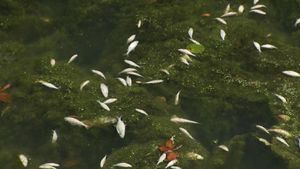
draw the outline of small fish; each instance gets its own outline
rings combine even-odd
[[[253,4],[256,5],[259,1],[260,0],[253,0]]]
[[[270,146],[272,144],[270,143],[266,140],[266,139],[258,137],[257,136],[258,141],[262,142],[263,143],[267,146]]]
[[[45,86],[49,88],[58,90],[60,88],[58,87],[53,84],[42,80],[39,80],[36,82],[40,83]]]
[[[253,43],[255,47],[259,52],[259,53],[263,52],[261,50],[261,47],[259,43],[254,41],[253,42]]]
[[[50,162],[51,163],[45,163],[39,166],[39,168],[42,168],[47,169],[53,167],[51,168],[55,167],[54,168],[61,166],[59,164]]]
[[[253,6],[250,8],[252,10],[262,8],[268,8],[264,5],[260,4]]]
[[[220,145],[217,147],[227,152],[229,152],[229,148],[227,146],[223,145]]]
[[[153,80],[145,82],[143,83],[146,84],[155,84],[162,83],[164,81],[160,79],[156,80]]]
[[[224,30],[222,29],[221,28],[220,33],[221,38],[224,42],[226,35],[226,34]]]
[[[188,158],[194,160],[202,160],[205,158],[199,154],[192,152],[188,152],[187,155]]]
[[[141,109],[136,108],[135,111],[136,111],[147,116],[148,116],[148,113],[145,111]]]
[[[117,119],[117,123],[115,127],[116,127],[117,132],[121,138],[124,138],[125,136],[126,125],[125,124],[121,119],[121,117],[118,117]]]
[[[107,106],[108,105],[104,103],[99,100],[97,100],[97,104],[98,102],[102,108],[108,111],[110,111],[110,108]]]
[[[102,94],[105,98],[108,97],[108,91],[109,93],[108,88],[103,82],[102,84],[101,82],[100,87]]]
[[[199,122],[194,121],[182,118],[180,118],[174,115],[174,116],[171,117],[170,121],[174,122],[175,123],[186,123],[199,124]]]
[[[288,138],[289,137],[293,136],[287,131],[283,129],[277,128],[270,128],[272,129],[268,129],[268,131],[276,133]]]
[[[256,125],[255,127],[261,130],[262,131],[263,131],[268,134],[270,134],[268,130],[264,127],[260,125]]]
[[[102,103],[106,104],[110,104],[115,102],[116,100],[117,102],[117,98],[110,98],[106,100]]]
[[[170,75],[169,71],[166,69],[161,69],[159,70],[167,75]]]
[[[286,141],[286,140],[280,137],[276,136],[275,138],[280,142],[287,146],[288,148],[289,146],[289,145]]]
[[[182,57],[180,57],[180,61],[185,64],[188,65],[189,65],[189,63],[186,58]]]
[[[126,74],[135,76],[140,77],[144,78],[143,77],[143,76],[136,72],[126,72]]]
[[[250,12],[259,14],[264,15],[266,15],[266,12],[263,11],[258,9],[252,9],[254,10],[250,10]]]
[[[123,86],[127,86],[126,80],[122,78],[118,77],[120,78],[117,78],[121,83]]]
[[[192,38],[193,40],[193,28],[189,28],[188,33],[188,34],[191,40]]]
[[[117,167],[130,168],[133,166],[129,164],[124,162],[122,162],[120,163],[114,164],[113,167]]]
[[[84,127],[87,129],[89,128],[88,125],[85,124],[77,119],[76,119],[72,117],[64,117],[64,120],[70,124],[75,126]]]
[[[82,91],[85,86],[91,82],[89,80],[85,80],[87,81],[82,82],[80,86],[80,91]]]
[[[225,17],[236,16],[237,14],[237,12],[229,12],[224,14],[220,17]]]
[[[53,68],[54,67],[56,63],[55,59],[51,58],[50,60],[50,64]]]
[[[163,162],[166,158],[166,153],[163,153],[159,158],[157,164],[155,165],[158,165]]]
[[[284,103],[288,103],[287,102],[286,98],[281,95],[277,94],[273,94]]]
[[[197,41],[193,39],[189,39],[190,41],[198,45],[200,45],[200,42]]]
[[[101,159],[100,164],[100,168],[104,168],[103,167],[106,161],[107,156],[106,155]]]
[[[187,49],[178,49],[178,51],[182,53],[187,55],[194,56],[195,58],[196,55],[192,53],[192,52]]]
[[[179,128],[180,130],[180,131],[193,140],[195,140],[192,136],[187,130],[183,128]]]
[[[128,87],[132,86],[132,78],[131,80],[130,76],[126,76],[126,80],[127,86],[130,86]]]
[[[229,12],[231,9],[231,8],[230,4],[228,4],[225,9],[224,12],[224,14],[229,13]]]
[[[240,5],[238,8],[238,11],[240,14],[244,12],[244,5]]]
[[[174,164],[178,162],[178,160],[177,159],[173,159],[175,160],[170,161],[165,168],[165,169],[170,167],[174,165]]]
[[[106,79],[105,75],[100,71],[98,70],[92,70],[93,74],[94,72],[95,74],[100,76],[104,79]]]
[[[131,66],[135,67],[140,68],[141,66],[130,60],[126,59],[125,58],[124,62]]]
[[[28,159],[24,154],[20,154],[18,155],[19,159],[24,167],[27,167],[28,165]]]
[[[120,73],[119,71],[119,74],[130,72],[136,72],[138,70],[134,68],[127,68],[123,69]]]
[[[282,72],[282,73],[289,76],[294,77],[300,77],[300,74],[297,72],[289,70],[285,71]]]
[[[183,169],[180,167],[176,166],[172,166],[169,168],[174,169]]]
[[[69,64],[75,60],[78,56],[78,54],[75,54],[72,56],[71,57],[67,63],[68,64]]]
[[[180,89],[175,96],[175,98],[174,105],[178,105],[179,102],[179,98],[181,91]]]
[[[130,43],[135,39],[136,35],[135,34],[131,35],[127,40],[127,43]]]
[[[52,137],[51,142],[54,144],[57,142],[58,136],[56,131],[54,130],[52,130]]]
[[[140,41],[133,41],[133,43],[132,41],[128,47],[127,51],[125,55],[127,55],[127,57],[130,53],[131,52],[135,49],[139,42]]]
[[[227,25],[227,22],[222,18],[218,17],[214,19],[225,25]]]
[[[269,44],[265,44],[261,45],[261,48],[272,49],[277,49],[277,47],[273,45]]]
[[[137,24],[137,27],[140,28],[142,24],[142,21],[140,19]]]
[[[300,18],[298,18],[295,23],[294,26],[297,27],[300,23]]]
[[[211,14],[207,12],[202,14],[201,15],[201,16],[206,17],[212,16],[211,15]]]

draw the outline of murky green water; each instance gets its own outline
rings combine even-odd
[[[12,100],[8,103],[0,102],[0,168],[7,169],[24,168],[17,155],[24,154],[29,160],[27,168],[33,169],[46,162],[55,162],[60,164],[62,169],[93,169],[100,168],[99,164],[102,157],[107,154],[107,160],[103,168],[111,168],[114,163],[125,162],[130,163],[135,169],[165,168],[167,161],[155,166],[161,153],[157,148],[164,144],[171,136],[175,135],[175,146],[183,145],[177,152],[179,155],[177,165],[184,169],[300,169],[300,151],[296,140],[299,135],[300,87],[299,78],[286,76],[281,72],[289,69],[300,73],[300,24],[297,29],[294,24],[300,16],[300,0],[260,0],[259,4],[267,5],[262,10],[267,12],[266,16],[248,12],[253,5],[252,0],[225,1],[197,0],[104,0],[86,1],[74,0],[70,1],[46,0],[34,1],[0,0],[0,86],[10,83],[12,87],[4,91],[11,94]],[[180,61],[181,54],[178,49],[185,48],[192,43],[189,39],[188,30],[191,26],[194,30],[193,38],[202,44],[206,50],[191,59],[189,67]],[[115,78],[127,76],[117,74],[129,65],[124,64],[124,59],[130,59],[143,67],[137,70],[144,78],[131,76],[134,84],[130,87],[125,87]],[[109,98],[118,98],[116,102],[108,105],[111,110],[106,112],[95,100],[105,101],[98,84],[105,83],[109,89]],[[245,6],[245,11],[237,16],[225,17],[227,26],[213,19],[222,15],[229,2],[233,11],[237,11],[240,4]],[[103,121],[114,119],[121,116],[126,125],[126,134],[124,139],[120,139],[114,124]],[[292,136],[287,137],[277,133],[267,134],[256,128],[257,124],[270,128],[279,128],[288,131]],[[67,116],[73,116],[92,127],[88,129],[72,126],[63,119]],[[128,57],[124,56],[128,47],[127,38],[135,33],[138,46]],[[201,124],[176,124],[169,120],[174,115],[199,122]],[[252,42],[275,45],[278,49],[263,49],[259,54]],[[48,89],[35,81],[43,80],[59,86],[59,90]],[[194,160],[188,157],[188,152],[194,152],[203,156],[204,160]],[[156,79],[165,80],[160,84],[138,84],[134,81],[144,82]],[[55,144],[51,144],[52,130],[56,130],[59,138]],[[105,74],[106,80],[92,73],[92,69],[100,70]],[[180,131],[179,127],[185,128],[196,140],[190,139]],[[277,140],[276,135],[283,138],[289,143],[289,148]],[[179,105],[174,105],[174,97],[181,90]],[[80,84],[87,80],[91,82],[81,91],[79,90]],[[267,146],[258,141],[257,137],[266,139],[271,145]],[[220,40],[220,28],[226,32],[225,41]],[[145,110],[149,116],[135,112],[136,107]],[[273,94],[281,94],[288,102],[284,103]],[[72,63],[67,64],[70,57],[75,54],[79,55]],[[217,146],[224,144],[229,148],[229,152],[224,151]],[[56,59],[55,67],[50,65],[50,58]],[[164,74],[159,69],[167,69],[171,75]],[[139,29],[136,25],[140,19],[143,23]],[[290,120],[282,120],[282,115],[288,116]],[[210,13],[208,17],[201,14]]]

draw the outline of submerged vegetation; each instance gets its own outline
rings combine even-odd
[[[107,154],[107,158],[104,168],[109,168],[116,163],[125,162],[129,163],[135,168],[155,168],[158,160],[162,153],[158,148],[173,136],[177,147],[183,145],[176,152],[177,165],[184,168],[231,169],[235,168],[244,169],[298,169],[300,165],[300,153],[297,139],[300,135],[299,78],[285,76],[281,71],[290,70],[300,72],[300,27],[294,27],[294,23],[300,16],[300,0],[259,0],[268,7],[266,16],[249,13],[249,8],[253,5],[253,1],[245,0],[233,1],[190,0],[186,1],[176,0],[95,0],[87,2],[82,0],[52,1],[27,1],[3,0],[0,4],[0,86],[12,84],[5,97],[0,88],[0,146],[0,165],[6,169],[23,167],[17,156],[24,153],[29,159],[27,168],[32,169],[46,162],[59,162],[62,168],[99,168],[100,159]],[[121,70],[128,67],[123,59],[130,59],[142,66],[138,72],[146,78],[132,77],[133,83],[131,87],[124,87],[117,79]],[[226,18],[227,26],[213,19],[222,15],[228,2],[235,11],[241,3],[245,6],[245,12],[237,16]],[[106,111],[96,102],[107,100],[101,95],[100,82],[108,86],[110,98],[117,98],[116,102],[109,105],[111,111]],[[127,57],[123,55],[127,48],[126,41],[129,36],[135,34],[140,44]],[[118,116],[126,123],[126,135],[124,139],[120,138],[114,126]],[[179,48],[187,48],[198,56],[189,58],[189,66],[181,62]],[[76,117],[88,125],[88,129],[72,126],[63,121],[66,116]],[[279,128],[289,132],[291,137],[273,132],[270,135],[254,126],[261,125],[267,128]],[[174,115],[199,122],[200,124],[179,124],[169,120]],[[253,41],[277,46],[275,50],[263,49],[261,53],[254,48]],[[53,90],[41,85],[37,80],[43,80],[57,85],[59,89]],[[135,81],[148,81],[162,78],[163,83],[147,85],[135,83]],[[191,43],[187,32],[191,26],[194,31],[193,38],[201,44]],[[55,144],[51,143],[52,129],[57,131],[58,139]],[[106,75],[104,79],[92,73],[92,69],[100,70]],[[174,105],[174,99],[177,91],[181,91],[179,105]],[[79,58],[67,65],[68,58],[77,53]],[[226,39],[222,41],[219,34],[221,28],[226,31]],[[185,128],[195,139],[191,139],[178,128]],[[283,137],[290,146],[283,145],[275,136]],[[80,91],[79,86],[86,80],[91,82]],[[168,162],[163,162],[156,167],[164,169]],[[147,116],[136,111],[137,108],[147,111]],[[50,58],[55,58],[56,65],[51,67]],[[275,93],[285,97],[286,103],[278,98]],[[142,24],[140,29],[136,24],[140,19]],[[159,70],[166,69],[170,76]],[[268,141],[263,143],[257,138],[262,138]],[[225,145],[222,150],[218,145]]]

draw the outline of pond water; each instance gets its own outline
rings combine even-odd
[[[107,158],[103,168],[119,168],[115,164],[125,162],[138,169],[165,168],[170,160],[178,160],[175,165],[184,169],[300,169],[300,146],[296,140],[300,135],[300,103],[300,73],[300,27],[300,0],[261,0],[257,2],[250,0],[221,0],[217,1],[205,0],[93,0],[89,1],[77,0],[45,0],[33,1],[1,0],[0,7],[0,143],[0,168],[9,169],[23,168],[34,169],[45,163],[51,162],[59,164],[61,169],[100,169],[100,161],[106,154]],[[172,136],[175,140],[167,153],[167,159],[157,166],[158,159],[163,153],[162,148]],[[118,116],[125,124],[125,137],[121,138],[116,129]],[[200,123],[174,123],[171,119],[175,116]],[[108,97],[103,96],[103,91],[100,87],[101,82],[108,87]],[[26,168],[19,159],[20,154],[24,154],[28,161]],[[127,41],[131,35],[136,35],[134,41],[138,41],[137,47]],[[118,73],[126,68],[136,68],[130,74]],[[108,98],[117,98],[116,102],[102,105]],[[66,121],[64,117],[73,117],[77,126]],[[123,61],[129,60],[139,64],[138,68]],[[52,143],[53,130],[57,133],[58,139]],[[104,74],[105,78],[98,74],[91,72],[97,69]],[[127,86],[123,85],[117,78],[123,78]],[[148,115],[139,112],[134,109],[143,109]],[[80,86],[88,80],[87,85],[80,90]],[[132,46],[132,50],[128,56],[124,55]],[[69,59],[74,55],[78,55],[68,64]],[[89,127],[78,126],[78,123],[86,125]],[[177,96],[179,104],[174,104]],[[224,14],[233,15],[220,17]]]

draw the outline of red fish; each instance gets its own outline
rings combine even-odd
[[[6,84],[4,87],[0,88],[0,102],[9,103],[11,100],[11,95],[5,92],[5,90],[11,87],[11,84]]]
[[[168,140],[167,140],[164,146],[160,146],[159,149],[161,152],[165,152],[167,156],[166,159],[167,161],[171,161],[177,158],[179,155],[179,154],[175,152],[174,153],[175,149],[174,141],[170,139]]]

